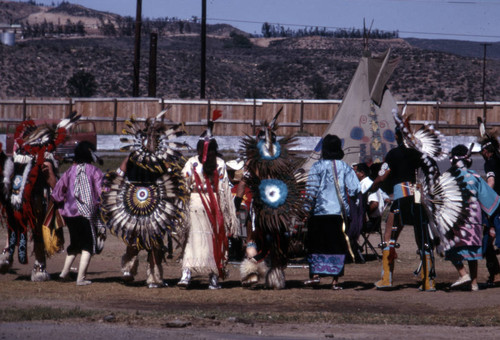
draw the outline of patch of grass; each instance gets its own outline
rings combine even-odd
[[[329,312],[239,312],[220,310],[214,310],[208,311],[196,308],[183,310],[155,311],[148,312],[140,311],[127,311],[111,312],[90,310],[55,308],[37,306],[29,308],[16,308],[0,309],[0,322],[83,319],[89,322],[96,322],[103,319],[107,315],[113,315],[112,322],[142,327],[163,325],[166,319],[184,319],[193,321],[197,323],[217,323],[227,321],[249,324],[269,324],[273,323],[282,324],[328,323],[335,324],[382,324],[405,325],[431,325],[465,327],[500,327],[500,312],[492,308],[476,312],[459,313],[409,314],[395,313],[391,314],[364,312],[349,313]]]
[[[240,313],[232,311],[216,310],[209,312],[195,308],[191,310],[152,312],[136,312],[133,316],[135,322],[142,320],[138,323],[149,323],[154,324],[163,321],[167,318],[178,318],[212,320],[217,320],[221,321],[233,319],[235,322],[250,323],[295,323],[299,324],[308,323],[365,324],[433,325],[464,327],[496,327],[500,326],[500,312],[491,308],[488,312],[456,314],[443,312],[439,314],[429,314],[425,315],[421,313],[413,314],[401,314],[397,313],[391,314],[364,312],[349,313],[327,312],[268,312],[264,313],[252,312],[242,312]],[[130,323],[130,318],[125,316],[121,316],[126,318]]]
[[[14,308],[0,309],[0,320],[4,322],[34,321],[41,320],[55,320],[72,319],[89,317],[94,314],[92,311],[85,311],[78,308],[66,309],[38,306],[24,309]]]

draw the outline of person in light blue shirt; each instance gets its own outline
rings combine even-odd
[[[322,152],[322,158],[313,164],[309,172],[307,187],[307,195],[312,200],[311,216],[308,222],[308,256],[310,279],[303,283],[307,286],[319,285],[321,276],[333,276],[332,289],[338,290],[342,288],[338,285],[338,278],[344,274],[344,266],[346,254],[350,253],[349,246],[349,241],[345,233],[346,220],[349,216],[348,196],[354,197],[360,190],[360,183],[353,169],[347,164],[341,160],[343,158],[342,143],[337,135],[328,135],[323,139]]]

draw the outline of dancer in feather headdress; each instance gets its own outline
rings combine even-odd
[[[389,180],[393,188],[393,201],[386,225],[382,246],[383,250],[382,266],[382,278],[375,283],[376,289],[385,289],[393,287],[393,272],[396,255],[397,239],[405,224],[413,225],[415,229],[415,236],[421,259],[421,265],[416,273],[420,271],[421,283],[420,290],[427,291],[435,291],[435,276],[433,251],[434,245],[433,234],[429,228],[429,217],[421,203],[421,192],[417,180],[417,174],[422,171],[426,180],[422,183],[432,191],[436,189],[435,185],[440,173],[435,162],[444,158],[447,154],[444,137],[430,125],[425,125],[414,133],[409,124],[409,117],[405,115],[406,105],[401,116],[395,109],[393,113],[396,124],[396,139],[398,146],[388,152],[378,176],[375,180],[371,190],[376,190],[382,181]]]
[[[452,166],[449,173],[458,172],[457,177],[463,180],[467,188],[469,197],[464,197],[466,202],[468,202],[467,216],[465,220],[455,223],[448,229],[447,234],[442,238],[445,242],[446,255],[445,259],[451,261],[457,270],[459,275],[459,279],[451,285],[452,288],[461,286],[470,283],[472,291],[480,290],[477,281],[477,261],[482,259],[482,244],[483,228],[481,211],[490,216],[495,213],[500,205],[500,198],[492,188],[474,171],[469,169],[472,163],[471,156],[471,150],[463,145],[457,145],[451,150],[450,159]],[[469,265],[469,274],[466,272],[463,261],[467,261]],[[450,214],[450,212],[443,212],[443,214]]]
[[[278,128],[277,120],[281,112],[281,108],[270,123],[263,122],[256,137],[246,137],[242,142],[246,164],[245,184],[252,190],[252,228],[254,232],[251,236],[252,241],[247,243],[247,257],[241,266],[242,285],[252,285],[257,283],[260,277],[265,276],[267,288],[281,289],[285,287],[285,280],[284,271],[288,261],[287,254],[288,246],[289,228],[293,226],[293,219],[303,221],[306,216],[305,192],[306,184],[304,173],[299,168],[299,160],[289,149],[294,140],[290,136],[278,140],[275,133]],[[251,247],[255,247],[253,253],[248,251]]]
[[[6,164],[4,173],[8,192],[8,199],[9,253],[12,259],[16,246],[18,247],[18,258],[20,263],[24,264],[28,262],[27,253],[28,231],[31,231],[34,244],[35,262],[31,277],[32,281],[45,281],[50,278],[46,270],[46,257],[42,232],[42,226],[47,209],[47,205],[50,188],[54,186],[57,180],[55,174],[59,165],[54,154],[57,146],[65,141],[66,129],[70,128],[73,123],[79,119],[79,115],[74,112],[57,124],[47,124],[37,125],[31,120],[24,121],[17,127],[14,137],[15,141],[14,148],[13,161]]]
[[[218,145],[213,135],[214,122],[222,114],[216,109],[208,123],[207,129],[201,136],[197,144],[197,155],[188,159],[182,171],[183,176],[190,194],[188,220],[187,241],[184,248],[182,263],[182,276],[177,285],[185,288],[189,286],[192,276],[196,274],[209,274],[209,289],[220,289],[219,278],[225,279],[226,273],[226,266],[228,259],[228,237],[232,235],[237,236],[239,222],[237,218],[225,163],[217,154]]]
[[[124,280],[131,281],[137,273],[139,250],[144,249],[148,251],[147,283],[149,288],[164,287],[162,263],[165,251],[163,240],[165,236],[183,223],[185,206],[187,195],[180,173],[183,159],[178,149],[184,145],[174,140],[184,134],[179,125],[167,126],[163,119],[165,110],[155,117],[147,119],[144,126],[132,118],[126,122],[126,127],[122,132],[130,137],[123,137],[121,141],[128,144],[120,150],[131,152],[118,169],[105,175],[101,200],[103,216],[111,233],[122,239],[127,246],[126,251],[122,258],[122,269]]]
[[[478,121],[480,136],[481,154],[485,162],[484,167],[487,183],[496,193],[500,195],[500,153],[497,133],[494,131],[487,131],[484,123],[480,117]],[[486,265],[489,275],[488,284],[494,286],[500,284],[500,267],[495,248],[500,248],[500,218],[499,213],[496,213],[489,218],[485,219],[487,223],[486,230],[484,237],[484,245],[487,246],[483,250],[486,261]]]

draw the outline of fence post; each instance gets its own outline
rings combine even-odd
[[[253,120],[252,124],[253,134],[255,137],[256,131],[256,99],[254,96],[253,105]]]
[[[117,116],[118,106],[117,102],[118,102],[116,98],[114,98],[113,104],[114,102],[113,123],[113,131],[115,135],[117,132]]]
[[[208,99],[207,104],[207,125],[209,120],[210,122],[211,118],[211,113],[210,115],[211,109],[211,101],[212,100]]]
[[[300,113],[300,119],[299,123],[300,127],[299,132],[303,132],[304,122],[304,102],[305,101],[301,100]]]
[[[440,108],[440,101],[437,101],[436,110],[436,121],[435,126],[436,130],[439,129],[439,124]]]
[[[23,101],[22,102],[23,107],[22,116],[24,122],[26,120],[27,110],[26,97],[23,97]]]
[[[73,111],[73,104],[71,96],[69,99],[69,105],[68,103],[69,108],[68,117]]]

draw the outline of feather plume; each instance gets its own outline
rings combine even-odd
[[[438,161],[446,158],[449,152],[449,146],[446,141],[444,136],[431,125],[425,124],[418,130],[414,132],[409,122],[409,115],[406,115],[406,111],[407,105],[405,105],[401,115],[398,114],[397,110],[392,110],[396,124],[403,134],[404,141],[407,147],[413,148],[429,156]]]
[[[281,113],[283,109],[283,107],[281,107],[275,115],[271,121],[269,125],[269,128],[273,130],[275,127],[275,126],[277,127],[276,123],[278,118]]]
[[[213,109],[212,116],[212,121],[215,121],[222,117],[222,111],[217,109],[215,109],[214,111]]]
[[[486,134],[486,129],[485,124],[482,119],[481,117],[477,117],[477,121],[480,135],[481,138],[487,138],[489,137],[487,133]]]

